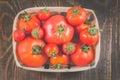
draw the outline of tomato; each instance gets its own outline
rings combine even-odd
[[[63,44],[62,49],[65,54],[69,55],[75,52],[76,48],[75,44],[72,42],[67,42]]]
[[[93,27],[92,27],[90,28],[89,28],[85,30],[81,31],[79,37],[81,42],[85,44],[92,45],[90,46],[95,45],[96,45],[99,40],[99,37],[98,30]]]
[[[15,30],[13,34],[15,42],[16,41],[20,41],[24,39],[25,38],[25,34],[24,31],[19,30]]]
[[[59,49],[57,45],[55,44],[49,43],[45,46],[44,50],[45,54],[49,57],[53,57],[57,55],[59,51]]]
[[[83,24],[85,23],[82,24],[77,26],[76,29],[78,33],[79,33],[84,30],[90,27],[90,25],[88,24]]]
[[[72,25],[76,26],[81,24],[85,22],[87,17],[87,13],[85,9],[79,6],[73,6],[75,7],[70,7],[72,8],[68,9],[66,16],[68,22]]]
[[[53,16],[50,18],[44,23],[43,28],[45,32],[45,40],[49,43],[62,44],[62,43],[71,41],[72,37],[73,39],[74,29],[71,25],[67,24],[65,17],[61,15],[56,15],[54,16]]]
[[[68,65],[69,59],[70,58],[66,55],[62,54],[60,55],[58,55],[54,57],[50,57],[50,64],[55,68],[61,68]]]
[[[18,29],[22,29],[25,30],[25,31],[30,33],[34,27],[35,28],[36,28],[40,26],[40,22],[38,18],[37,19],[36,15],[27,13],[26,11],[24,16],[23,14],[18,21],[17,26]]]
[[[86,66],[91,63],[94,59],[94,57],[95,55],[93,50],[91,46],[81,45],[83,46],[78,46],[76,52],[75,53],[71,55],[71,59],[73,63],[77,66]]]
[[[33,38],[38,39],[39,39],[43,38],[44,34],[44,32],[42,28],[34,28],[31,33]]]
[[[45,8],[43,9],[42,9],[37,13],[39,14],[37,14],[39,19],[41,20],[45,20],[49,18],[50,16],[51,15],[49,10]]]
[[[40,40],[33,39],[32,37],[28,37],[23,40],[24,41],[19,42],[16,49],[18,57],[23,64],[27,66],[34,67],[39,67],[45,64],[47,60],[47,57],[43,54],[42,50],[45,45],[44,41]]]

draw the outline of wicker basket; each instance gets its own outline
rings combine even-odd
[[[35,71],[46,72],[73,72],[82,71],[94,68],[96,67],[99,60],[100,54],[100,42],[101,42],[99,37],[99,41],[95,49],[95,59],[94,60],[90,65],[83,67],[72,66],[71,69],[64,68],[60,69],[51,69],[53,68],[48,69],[44,69],[44,67],[37,67],[37,68],[25,66],[23,64],[22,65],[18,59],[17,55],[16,54],[16,43],[13,38],[12,45],[13,43],[13,48],[14,58],[17,66],[24,69],[29,70]],[[43,9],[43,7],[35,7],[31,8],[25,9],[19,12],[16,16],[14,20],[13,27],[13,31],[17,29],[16,28],[18,17],[20,14],[24,13],[24,11],[27,11],[29,13],[34,13],[35,11],[35,13],[39,11],[41,9]],[[71,7],[47,7],[47,9],[51,10],[49,11],[61,12],[65,12]],[[94,21],[97,28],[99,29],[99,26],[97,18],[93,10],[89,9],[85,9],[89,12],[91,12],[94,17]],[[99,35],[100,37],[100,32]]]

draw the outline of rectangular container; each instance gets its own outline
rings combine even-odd
[[[35,71],[46,72],[73,72],[82,71],[94,68],[96,67],[99,60],[100,54],[100,45],[101,39],[100,41],[101,38],[99,38],[99,41],[95,49],[95,59],[94,60],[90,65],[83,67],[72,66],[71,69],[64,68],[60,69],[51,69],[53,68],[48,69],[44,69],[44,67],[36,67],[38,68],[29,67],[22,65],[19,61],[16,54],[16,41],[15,43],[14,38],[12,42],[13,48],[14,58],[17,66],[24,69],[29,70]],[[19,12],[16,16],[14,20],[13,27],[13,31],[16,30],[16,27],[19,15],[24,13],[24,11],[27,11],[29,13],[34,13],[35,11],[35,13],[39,11],[39,10],[45,8],[43,7],[35,7],[31,8],[25,9]],[[65,12],[71,7],[47,7],[47,9],[50,9],[48,10],[55,12],[53,11],[57,12],[55,11],[60,12]],[[94,21],[97,29],[98,28],[99,30],[99,26],[97,18],[94,11],[90,9],[85,9],[89,12],[91,12],[94,17]],[[100,33],[99,32],[99,37],[100,37]]]

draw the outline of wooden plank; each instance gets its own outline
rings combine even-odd
[[[120,6],[119,3],[120,5],[120,1],[118,0],[116,0],[115,8],[114,6],[111,10],[113,18],[112,18],[114,23],[112,24],[113,30],[112,37],[113,35],[112,40],[112,54],[111,58],[112,62],[112,80],[120,80],[120,8],[119,10]]]
[[[120,56],[120,48],[119,50],[120,44],[120,22],[119,24],[120,18],[120,4],[119,6],[120,2],[119,0],[84,0],[10,0],[6,1],[2,0],[1,2],[0,0],[0,80],[120,80]],[[17,67],[16,66],[13,58],[12,47],[12,42],[11,44],[12,38],[12,28],[13,20],[16,14],[21,10],[29,7],[42,6],[69,6],[78,5],[80,4],[84,7],[93,9],[94,10],[95,10],[97,16],[101,27],[102,30],[103,28],[103,32],[101,32],[101,46],[102,44],[101,51],[101,55],[100,60],[97,67],[94,69],[86,71],[70,73],[46,73],[30,71],[24,70]]]

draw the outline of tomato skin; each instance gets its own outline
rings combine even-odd
[[[40,46],[41,48],[42,49],[43,46],[44,47],[45,44],[44,41],[40,40],[33,39],[32,37],[28,37],[26,38],[22,41],[18,43],[17,48],[16,47],[17,54],[20,60],[24,65],[32,67],[39,67],[45,64],[47,60],[47,58],[43,53],[42,55],[42,51],[41,49],[41,51],[40,54],[37,54],[33,53],[33,47],[36,46]]]
[[[78,33],[79,33],[84,30],[90,27],[90,25],[88,24],[83,24],[85,23],[82,24],[77,26],[76,29]]]
[[[57,55],[59,51],[59,49],[57,45],[52,43],[48,43],[45,47],[44,50],[45,54],[49,57],[53,57]]]
[[[21,17],[20,18],[17,23],[17,28],[20,29],[24,30],[29,33],[31,32],[33,28],[37,28],[40,27],[40,21],[36,16],[36,15],[29,14],[29,15],[31,18],[27,21],[23,20],[25,19],[25,15]]]
[[[38,13],[39,14],[37,14],[39,19],[42,20],[47,20],[50,16],[51,14],[49,10],[45,9],[41,9]]]
[[[25,38],[25,34],[24,31],[19,30],[15,30],[13,34],[15,42],[16,41],[20,41],[24,39]]]
[[[91,35],[88,30],[88,29],[81,31],[79,37],[81,42],[85,44],[91,45],[92,46],[97,44],[99,40],[99,34],[97,32],[96,35]]]
[[[75,52],[76,48],[76,45],[72,42],[67,42],[62,45],[62,50],[65,54],[70,55]]]
[[[44,34],[44,32],[42,28],[34,28],[31,32],[32,37],[36,39],[39,39],[43,38]]]
[[[85,9],[81,7],[77,6],[73,6],[75,7],[70,7],[72,8],[68,9],[66,17],[68,22],[72,25],[76,26],[81,24],[85,22],[87,17],[87,14]]]
[[[61,54],[62,55],[58,55],[54,57],[50,57],[50,64],[53,65],[59,64],[63,65],[67,65],[69,61],[69,57],[67,55]]]
[[[46,21],[43,26],[43,28],[45,32],[45,40],[49,43],[62,44],[62,43],[70,41],[72,39],[74,32],[74,31],[73,27],[68,24],[67,23],[64,16],[60,15],[56,15],[54,16],[53,16]]]
[[[78,46],[76,52],[75,53],[71,55],[71,61],[77,66],[86,66],[91,63],[94,59],[94,52],[92,48],[92,47],[89,46],[89,51],[88,52],[84,52],[81,47],[82,46]]]

